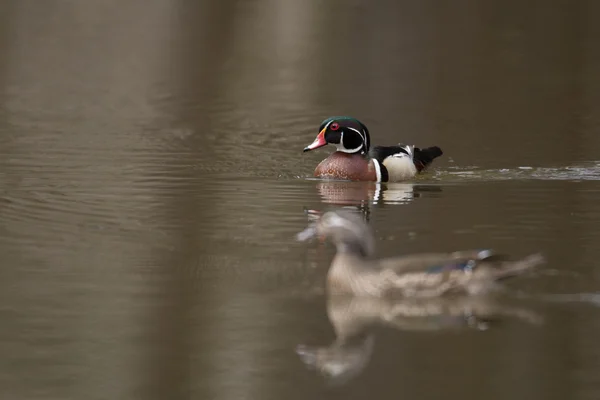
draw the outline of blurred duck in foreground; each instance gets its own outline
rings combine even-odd
[[[330,266],[327,277],[327,289],[330,294],[350,294],[358,296],[368,296],[383,297],[387,296],[426,297],[438,296],[450,293],[481,294],[493,289],[499,281],[525,273],[545,261],[541,254],[534,254],[520,260],[508,261],[504,255],[497,255],[489,250],[469,250],[450,253],[428,253],[408,255],[383,259],[373,259],[375,238],[367,223],[356,213],[344,209],[325,213],[296,236],[298,240],[304,241],[316,236],[330,239],[338,250]]]

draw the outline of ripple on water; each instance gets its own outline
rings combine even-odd
[[[481,169],[475,166],[465,167],[451,167],[446,170],[438,169],[434,170],[433,179],[448,182],[454,182],[457,180],[462,180],[466,181],[473,180],[485,181],[506,180],[568,180],[573,181],[596,180],[600,180],[600,163],[596,162],[590,162],[580,165],[560,167],[540,167],[522,166],[514,168],[494,169]]]
[[[3,162],[1,180],[3,189],[1,193],[4,224],[1,235],[3,241],[26,248],[34,247],[66,252],[76,251],[80,246],[94,246],[94,242],[115,244],[127,241],[132,244],[140,245],[150,237],[163,234],[160,228],[166,223],[161,207],[165,202],[165,198],[184,190],[194,178],[189,172],[188,157],[182,157],[162,151],[141,151],[137,149],[91,149],[83,147],[60,148],[50,146],[43,151],[38,152],[13,150]]]

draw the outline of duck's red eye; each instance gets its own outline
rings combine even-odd
[[[339,124],[334,122],[334,123],[331,124],[330,127],[331,130],[336,131],[339,129]]]

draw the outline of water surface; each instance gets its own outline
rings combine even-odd
[[[381,398],[458,399],[596,399],[600,394],[600,278],[597,261],[600,257],[600,102],[598,5],[591,1],[537,5],[514,2],[464,3],[449,5],[407,2],[317,1],[44,1],[0,0],[0,315],[0,385],[3,398],[43,399],[168,398],[229,399]],[[297,243],[293,236],[305,227],[311,213],[343,206],[360,209],[373,225],[379,256],[421,251],[492,248],[518,257],[541,251],[549,260],[539,271],[511,282],[501,298],[427,303],[333,302],[325,295],[324,278],[334,250],[327,243]],[[421,146],[440,145],[445,153],[426,174],[412,182],[381,185],[310,180],[314,167],[331,149],[302,154],[324,117],[341,114],[357,116],[369,126],[374,144],[409,142]]]

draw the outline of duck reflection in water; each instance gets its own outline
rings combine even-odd
[[[428,195],[434,195],[442,191],[441,186],[409,183],[384,183],[353,181],[346,181],[326,180],[317,182],[316,188],[323,202],[329,204],[340,206],[350,209],[354,209],[362,213],[365,219],[369,220],[370,213],[373,206],[396,205],[408,204],[418,198]],[[319,216],[323,213],[318,210],[306,210],[310,220],[312,216]]]
[[[332,295],[327,298],[327,314],[336,336],[335,340],[328,346],[297,345],[296,352],[307,367],[316,371],[324,377],[330,385],[343,385],[362,373],[369,363],[373,352],[375,340],[374,328],[378,325],[409,331],[433,331],[470,329],[485,330],[491,328],[503,318],[515,318],[533,324],[539,324],[543,321],[540,315],[528,309],[517,307],[506,299],[502,300],[496,296],[477,296],[461,295],[445,297],[386,299],[373,297],[341,296]]]

